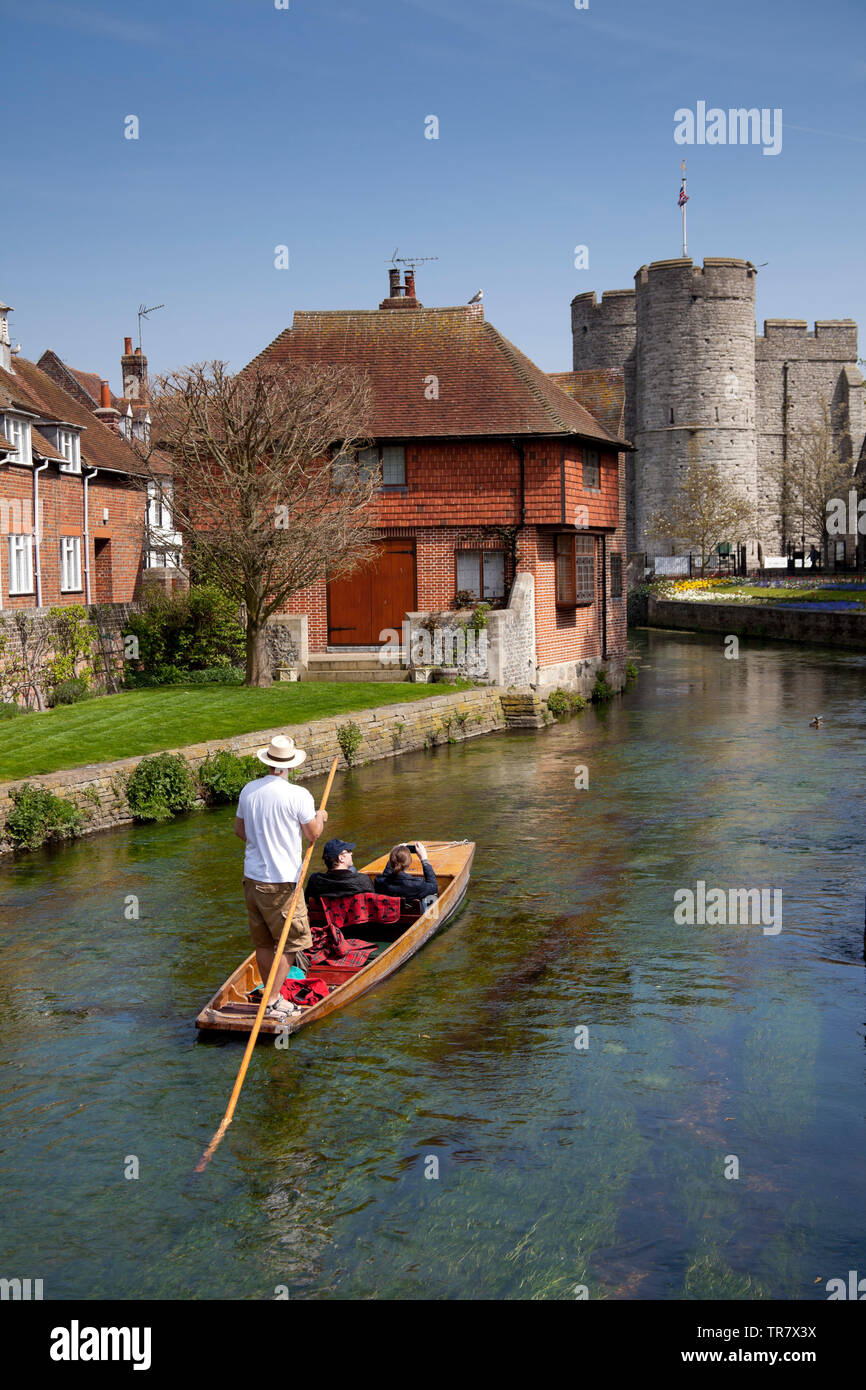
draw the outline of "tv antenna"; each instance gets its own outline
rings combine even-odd
[[[399,248],[395,248],[394,252],[389,262],[391,264],[402,264],[408,266],[413,270],[416,265],[431,261],[439,260],[439,256],[417,257],[398,257],[397,252]]]
[[[138,338],[138,349],[141,353],[142,343],[142,337],[141,324],[142,318],[146,318],[152,313],[166,306],[161,304],[147,308],[144,304],[140,304],[138,312],[138,325],[139,329]]]

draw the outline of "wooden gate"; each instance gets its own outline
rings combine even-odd
[[[371,564],[347,577],[330,580],[327,587],[328,607],[328,645],[370,646],[379,645],[379,633],[385,629],[394,629],[399,633],[407,612],[414,610],[416,603],[416,571],[414,542],[410,539],[387,538],[376,543],[380,550]]]

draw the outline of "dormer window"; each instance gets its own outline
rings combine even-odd
[[[2,432],[13,447],[14,451],[7,457],[7,462],[28,465],[32,465],[31,438],[31,428],[29,420],[10,415],[0,417],[2,425]]]
[[[81,469],[80,448],[80,442],[78,433],[70,429],[58,428],[57,433],[57,449],[62,454],[65,461],[59,465],[60,471],[67,472],[80,473]]]

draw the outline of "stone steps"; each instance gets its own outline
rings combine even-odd
[[[361,651],[357,652],[333,652],[310,654],[307,667],[299,678],[304,681],[333,682],[347,681],[354,682],[398,682],[408,680],[408,669],[399,665],[381,663],[377,652]]]
[[[545,702],[533,692],[518,692],[508,691],[501,696],[501,704],[507,727],[532,728],[543,728],[550,722]]]

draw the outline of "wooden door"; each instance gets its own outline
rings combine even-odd
[[[378,553],[371,564],[347,577],[328,581],[328,645],[369,646],[379,645],[379,632],[389,628],[400,632],[406,613],[414,609],[416,601],[416,575],[414,541],[410,540],[389,538],[377,542]]]

